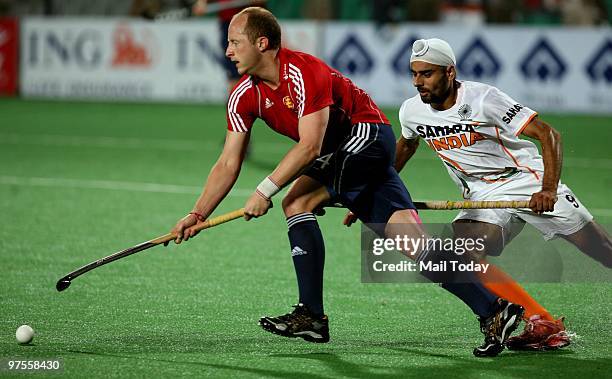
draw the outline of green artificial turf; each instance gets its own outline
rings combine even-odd
[[[166,233],[191,207],[220,150],[225,132],[224,108],[220,106],[48,102],[1,99],[0,108],[0,359],[63,359],[63,375],[74,377],[165,377],[188,376],[221,377],[293,377],[316,378],[347,377],[387,378],[396,377],[605,377],[612,371],[610,283],[528,283],[524,286],[554,314],[566,316],[569,329],[577,334],[571,347],[557,352],[535,353],[506,352],[494,359],[475,359],[470,350],[482,341],[476,320],[462,303],[432,284],[361,284],[359,227],[347,229],[341,225],[343,210],[333,209],[319,220],[327,242],[325,305],[330,317],[332,342],[322,345],[286,339],[263,332],[257,325],[259,315],[285,313],[296,300],[297,290],[279,198],[269,215],[247,223],[240,219],[206,231],[195,239],[179,246],[157,247],[99,268],[76,279],[70,288],[59,294],[54,285],[62,275],[93,260]],[[563,133],[565,161],[562,178],[602,224],[612,222],[612,210],[608,202],[612,165],[609,146],[612,135],[612,118],[544,115],[545,119]],[[232,194],[223,202],[216,214],[241,207],[256,184],[272,170],[291,143],[258,124],[253,133],[253,149]],[[459,193],[442,166],[424,144],[402,174],[414,199],[460,199]],[[29,324],[37,331],[32,345],[22,346],[15,343],[15,329],[22,324]],[[425,222],[450,222],[454,212],[420,212]],[[396,109],[386,112],[395,121]]]

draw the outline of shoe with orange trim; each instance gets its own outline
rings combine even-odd
[[[525,328],[521,334],[517,336],[509,338],[506,342],[506,347],[511,350],[530,350],[534,351],[553,350],[559,349],[570,345],[571,341],[570,337],[565,328],[563,316],[555,321],[543,320],[540,315],[532,315],[526,322]]]

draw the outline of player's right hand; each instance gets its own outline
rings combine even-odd
[[[554,211],[554,205],[557,200],[557,195],[556,191],[543,190],[533,194],[530,200],[529,206],[534,213],[541,214],[544,212],[549,212]]]
[[[353,213],[349,211],[346,215],[342,223],[348,227],[349,227],[358,220],[357,216]]]
[[[188,214],[177,222],[176,226],[170,232],[176,235],[174,242],[179,245],[183,240],[187,241],[191,237],[195,236],[198,233],[193,231],[191,227],[197,224],[198,220],[196,215],[192,214]]]
[[[250,219],[259,217],[265,215],[269,209],[273,207],[272,201],[266,198],[257,191],[255,191],[247,201],[244,207],[244,217],[246,221],[249,221]]]

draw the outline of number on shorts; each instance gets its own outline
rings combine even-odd
[[[320,164],[319,168],[322,169],[323,169],[330,164],[330,161],[333,155],[333,153],[332,153],[325,155],[319,158],[315,160]]]
[[[569,194],[568,193],[565,197],[567,201],[571,203],[575,208],[579,208],[579,203],[578,203],[576,198],[573,196]]]

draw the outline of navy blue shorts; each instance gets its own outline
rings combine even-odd
[[[334,152],[320,157],[304,174],[325,185],[332,198],[331,202],[339,202],[351,210],[364,223],[386,224],[393,213],[398,210],[409,209],[415,209],[409,193],[394,168],[396,140],[391,126],[386,124],[358,123],[352,126],[351,132]]]

